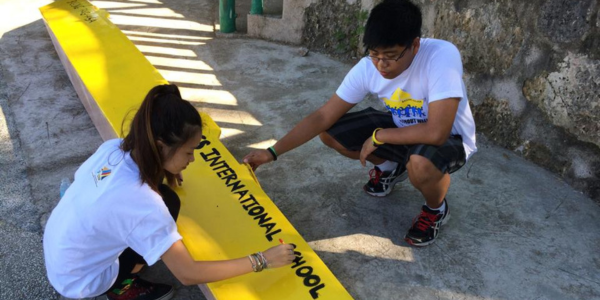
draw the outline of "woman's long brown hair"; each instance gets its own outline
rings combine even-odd
[[[175,152],[179,148],[202,129],[202,122],[198,111],[187,101],[183,100],[176,85],[159,85],[150,90],[131,123],[129,132],[121,144],[121,149],[126,152],[130,151],[132,157],[138,166],[142,183],[147,183],[154,191],[158,192],[158,186],[165,177],[172,187],[175,183],[175,176],[164,169],[164,160],[170,158]],[[172,149],[165,158],[161,154],[161,150],[157,144],[159,140]]]

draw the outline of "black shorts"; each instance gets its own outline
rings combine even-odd
[[[424,157],[428,159],[443,173],[452,173],[460,169],[467,162],[461,135],[451,135],[443,145],[437,146],[421,144],[413,145],[401,145],[385,144],[378,147],[373,153],[375,156],[396,162],[406,164],[411,155],[416,154]],[[353,151],[360,151],[366,139],[372,136],[373,131],[377,128],[398,128],[393,121],[391,113],[387,112],[378,111],[372,108],[368,108],[358,112],[348,113],[341,118],[326,132],[347,149]]]

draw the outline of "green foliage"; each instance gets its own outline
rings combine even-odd
[[[368,11],[364,10],[358,10],[355,14],[347,16],[344,18],[339,29],[334,33],[334,36],[337,41],[336,50],[339,52],[348,52],[357,51],[359,42],[361,37],[365,30],[365,24],[368,17]]]

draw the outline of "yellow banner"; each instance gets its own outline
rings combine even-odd
[[[352,299],[345,289],[260,187],[252,172],[238,162],[219,140],[220,128],[208,115],[202,114],[204,123],[202,147],[197,154],[195,163],[190,164],[183,174],[185,181],[184,186],[176,189],[182,202],[178,225],[184,243],[194,258],[198,260],[217,260],[237,258],[277,245],[280,240],[296,244],[296,259],[292,265],[277,269],[270,269],[207,285],[215,299],[328,299],[337,300]],[[122,122],[126,115],[138,107],[148,91],[153,87],[167,82],[120,30],[108,20],[108,14],[83,0],[61,0],[40,8],[58,53],[81,99],[101,134],[106,130],[101,124],[107,123],[110,131],[102,136],[120,136]]]
[[[206,124],[203,132],[205,136],[195,162],[183,172],[185,186],[177,191],[182,200],[182,207],[178,224],[186,246],[195,258],[201,260],[227,259],[240,257],[279,244],[280,239],[287,243],[296,243],[296,259],[291,266],[249,274],[232,279],[210,284],[210,288],[216,299],[352,299],[345,289],[260,187],[246,166],[239,164],[219,140],[220,129],[211,119],[202,114]]]
[[[40,8],[41,12],[49,30],[55,37],[59,45],[55,43],[55,47],[61,48],[75,72],[69,74],[73,82],[73,76],[78,76],[93,99],[81,99],[91,115],[96,113],[88,109],[85,101],[93,101],[92,106],[97,106],[103,116],[114,130],[115,136],[120,136],[122,131],[122,122],[126,114],[133,109],[137,109],[150,89],[157,85],[168,83],[154,67],[126,36],[108,19],[108,13],[97,8],[85,0],[61,0]],[[76,89],[79,87],[74,83]]]

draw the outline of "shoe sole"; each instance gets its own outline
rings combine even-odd
[[[408,172],[405,171],[404,173],[399,176],[392,182],[390,187],[387,191],[387,192],[376,193],[372,193],[368,191],[363,187],[363,189],[365,192],[367,194],[371,196],[380,198],[389,195],[392,191],[395,185],[398,183],[405,181],[408,177]]]
[[[168,300],[173,298],[171,297],[173,297],[175,293],[175,289],[173,287],[168,293],[159,298],[155,299],[156,300]]]
[[[411,239],[407,237],[404,238],[405,241],[409,244],[416,247],[422,247],[427,246],[433,243],[434,243],[437,238],[437,235],[436,238],[433,239],[429,241],[420,243],[416,242]],[[445,217],[442,221],[440,227],[440,229],[438,229],[438,235],[441,228],[441,226],[446,224],[450,218],[450,215],[449,210]]]

